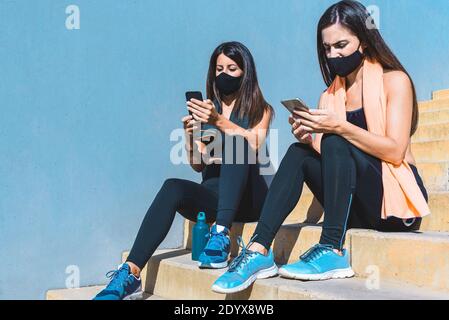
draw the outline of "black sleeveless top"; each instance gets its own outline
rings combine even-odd
[[[363,129],[368,130],[367,125],[366,119],[363,107],[361,108],[356,110],[350,111],[346,111],[346,113],[347,121]],[[382,165],[380,160],[372,156],[367,157],[369,160],[379,173],[381,177],[382,174]]]
[[[212,163],[205,166],[202,172],[202,178],[203,182],[212,178],[220,177],[220,170],[221,164]],[[239,118],[238,114],[234,109],[231,113],[229,120],[241,127],[245,129],[249,129],[249,119],[246,115],[242,118]],[[207,130],[211,130],[215,131],[215,134],[221,134],[223,146],[223,154],[225,149],[224,150],[225,135],[222,131],[218,130],[215,126],[207,124],[203,124],[201,129],[203,130],[202,133]],[[215,99],[213,102],[218,113],[222,114],[222,107],[220,103]],[[261,165],[258,158],[257,161],[254,165],[252,165],[253,169],[257,169],[258,173]],[[274,171],[273,174],[264,176],[265,180],[270,184]],[[263,167],[272,167],[271,161],[267,164],[263,164]],[[268,149],[266,149],[266,153],[268,157]],[[213,150],[211,155],[213,157]],[[267,146],[264,147],[267,148]]]
[[[362,108],[352,111],[346,111],[347,121],[363,129],[368,130],[365,116],[364,109]]]
[[[220,170],[221,164],[212,163],[205,166],[202,172],[202,178],[203,182],[212,178],[216,178],[220,176]],[[207,124],[202,124],[201,132],[203,135],[205,131],[209,131],[211,130],[215,132],[215,134],[221,134],[222,139],[223,143],[223,151],[224,149],[224,133],[219,130],[214,126],[206,123]],[[247,120],[241,121],[243,119],[238,119],[235,114],[234,109],[230,116],[230,120],[238,125],[243,127]],[[222,114],[222,108],[220,103],[216,100],[213,101],[216,110],[220,114]],[[213,149],[211,156],[214,156]],[[248,127],[244,127],[245,129]]]
[[[364,110],[365,109],[361,108],[353,111],[346,111],[347,121],[363,129],[368,130]],[[428,196],[427,191],[425,187],[417,169],[415,165],[409,163],[414,175],[427,203],[428,201]],[[370,160],[376,169],[377,169],[381,177],[382,173],[382,167],[381,162],[378,158],[370,157]],[[403,219],[403,223],[408,227],[412,225],[416,220],[421,220],[421,218],[413,218],[409,219]]]
[[[212,178],[218,178],[220,175],[220,170],[221,164],[217,163],[213,163],[206,165],[201,173],[204,182]],[[244,117],[243,119],[239,119],[237,114],[232,110],[229,120],[230,120],[239,126],[245,129],[248,129],[249,123],[248,117]],[[216,134],[220,134],[223,142],[223,148],[224,146],[225,137],[224,133],[217,129],[215,126],[206,123],[201,126],[203,131],[201,131],[202,135],[206,130],[208,131],[212,130]],[[220,104],[217,100],[213,100],[215,108],[220,115],[223,111],[221,107],[221,102]],[[214,155],[212,150],[211,156]]]

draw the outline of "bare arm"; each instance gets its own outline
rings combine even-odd
[[[306,130],[310,132],[325,133],[334,133],[338,134],[363,151],[373,156],[390,163],[397,165],[401,164],[405,157],[410,140],[410,136],[413,107],[413,98],[411,82],[408,76],[404,73],[400,71],[393,71],[384,74],[384,84],[387,100],[386,113],[386,136],[378,135],[367,131],[346,121],[339,120],[335,113],[329,110],[310,110],[310,114],[302,111],[297,113],[301,118],[301,124],[305,126]]]
[[[378,158],[396,165],[401,164],[405,157],[410,140],[410,136],[413,106],[413,94],[410,80],[405,73],[398,71],[393,71],[384,75],[384,80],[385,90],[387,97],[386,136],[382,136],[371,133],[346,121],[341,123],[336,132],[363,151]]]
[[[261,120],[257,125],[250,129],[245,129],[239,126],[220,114],[219,114],[218,118],[215,123],[216,127],[221,131],[227,133],[231,135],[239,135],[245,138],[248,142],[251,148],[255,150],[258,150],[265,140],[267,135],[269,125],[271,118],[271,112],[266,111],[263,116]]]
[[[189,103],[188,101],[189,110],[193,112],[195,119],[204,123],[208,123],[213,125],[223,132],[230,135],[239,135],[244,137],[248,142],[251,148],[257,150],[265,141],[271,118],[271,112],[267,111],[264,114],[262,119],[257,125],[250,129],[244,129],[231,121],[221,114],[216,111],[212,101],[208,100],[204,101],[193,99]]]
[[[201,172],[204,168],[206,164],[204,162],[202,156],[204,153],[206,148],[205,144],[200,141],[193,139],[193,132],[196,128],[197,123],[190,115],[183,118],[182,121],[184,126],[185,134],[185,148],[188,154],[188,159],[189,163],[193,170],[197,172]]]

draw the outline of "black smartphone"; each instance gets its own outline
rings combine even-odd
[[[186,99],[186,101],[190,101],[191,98],[196,99],[202,101],[203,101],[202,93],[199,91],[188,91],[185,93]],[[189,114],[192,115],[192,113],[189,109]]]
[[[300,99],[298,98],[294,98],[296,99],[285,100],[280,102],[292,113],[293,113],[294,110],[296,110],[308,112],[309,110],[308,106]]]

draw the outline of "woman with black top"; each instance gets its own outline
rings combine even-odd
[[[175,178],[166,180],[157,194],[146,214],[126,262],[109,274],[111,280],[108,286],[94,298],[100,300],[111,300],[132,299],[141,295],[141,287],[140,272],[168,233],[177,212],[192,221],[196,220],[198,212],[205,211],[207,222],[217,221],[211,228],[208,244],[199,258],[199,267],[204,268],[223,268],[227,266],[230,248],[229,231],[233,222],[244,222],[257,221],[268,189],[265,178],[261,175],[259,162],[250,162],[264,143],[274,113],[272,108],[265,100],[259,87],[254,61],[250,52],[243,44],[236,42],[227,42],[217,47],[211,56],[207,80],[207,100],[201,101],[193,99],[187,102],[187,107],[191,114],[182,119],[185,131],[189,162],[194,171],[202,173],[203,179],[201,183]],[[200,125],[216,128],[217,134],[221,134],[224,148],[228,148],[227,143],[231,140],[234,153],[239,159],[230,158],[223,150],[221,160],[211,164],[211,159],[206,156],[208,146],[200,139],[195,138],[194,131]],[[236,147],[238,138],[243,140],[244,151],[240,155]]]
[[[298,142],[291,145],[283,159],[268,192],[257,227],[250,242],[233,262],[228,271],[215,282],[212,288],[215,292],[230,293],[243,290],[258,278],[279,274],[287,278],[306,280],[319,280],[352,277],[354,273],[350,265],[349,253],[343,247],[347,228],[365,228],[386,231],[409,231],[418,229],[422,217],[429,214],[427,193],[416,168],[416,162],[411,151],[411,137],[417,129],[418,115],[417,101],[413,83],[409,75],[384,41],[365,7],[357,1],[341,1],[328,8],[319,21],[317,31],[317,44],[320,69],[328,88],[321,96],[318,110],[295,111],[289,119],[293,134]],[[278,271],[274,259],[271,244],[282,223],[297,204],[302,192],[304,181],[324,208],[324,220],[320,241],[301,256],[298,262],[282,266]]]

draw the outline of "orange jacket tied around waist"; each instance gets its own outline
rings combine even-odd
[[[430,214],[430,209],[417,183],[412,170],[409,165],[404,159],[400,165],[396,166],[391,163],[382,160],[383,201],[381,215],[382,219],[386,219],[390,216],[393,216],[404,219],[422,217]],[[386,98],[383,86],[383,68],[380,63],[370,61],[365,59],[363,65],[363,106],[366,118],[367,126],[369,132],[379,135],[386,136]],[[346,89],[345,78],[336,76],[335,80],[322,95],[320,102],[319,109],[326,109],[333,110],[340,119],[346,120]],[[321,140],[323,135],[322,133],[317,133],[313,141],[312,145],[315,150],[320,153]]]

